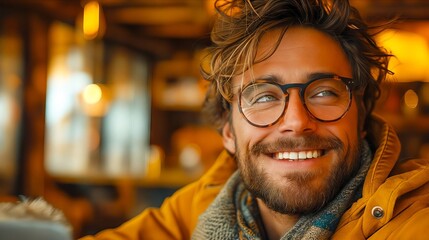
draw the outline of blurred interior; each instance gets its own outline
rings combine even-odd
[[[182,186],[198,178],[212,163],[223,147],[216,130],[206,123],[200,114],[206,83],[199,74],[200,65],[206,55],[204,48],[210,44],[209,35],[214,13],[212,0],[101,0],[97,1],[65,0],[34,1],[30,0],[0,0],[0,200],[9,201],[20,194],[32,197],[41,196],[58,208],[62,209],[73,226],[76,237],[97,232],[101,229],[116,226],[148,207],[160,205],[165,198]],[[392,62],[393,76],[382,87],[384,92],[375,110],[396,128],[403,143],[401,158],[418,157],[429,157],[429,3],[424,0],[355,0],[350,2],[360,9],[363,17],[374,23],[381,23],[396,16],[400,19],[376,39],[397,56]]]

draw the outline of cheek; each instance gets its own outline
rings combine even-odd
[[[358,111],[355,102],[353,102],[353,103],[349,110],[343,119],[339,120],[337,123],[337,134],[340,139],[344,142],[345,146],[355,146],[360,141],[359,136],[361,135],[360,132]]]
[[[268,129],[255,127],[250,124],[242,117],[241,113],[238,110],[233,112],[232,119],[235,138],[235,141],[239,149],[248,149],[255,144],[266,138],[268,134]]]

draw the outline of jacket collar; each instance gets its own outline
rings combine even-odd
[[[400,142],[398,137],[392,126],[388,124],[380,117],[376,115],[372,115],[369,127],[367,130],[368,134],[367,138],[371,146],[375,147],[373,160],[365,180],[363,188],[363,196],[371,196],[388,177],[398,160],[401,148]]]

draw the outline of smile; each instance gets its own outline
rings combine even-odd
[[[273,154],[274,159],[283,160],[295,161],[296,160],[304,160],[308,159],[317,158],[321,156],[322,154],[322,150],[308,150],[306,151],[301,151],[293,152],[295,151],[285,152],[278,152]]]

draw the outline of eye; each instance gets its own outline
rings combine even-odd
[[[346,89],[341,89],[337,88],[333,85],[322,85],[324,86],[319,86],[315,88],[307,89],[311,91],[306,92],[306,103],[312,105],[336,105],[344,100],[348,99],[347,97],[347,93]]]
[[[266,108],[267,104],[271,104],[280,101],[283,97],[283,92],[276,85],[264,83],[256,83],[245,88],[241,95],[242,101],[242,107],[249,107],[262,106],[262,104]]]
[[[315,101],[329,101],[327,100],[333,101],[338,98],[342,97],[346,92],[347,94],[347,89],[346,85],[342,82],[337,80],[331,79],[327,78],[329,79],[320,79],[311,83],[307,88],[306,91],[306,97]]]
[[[272,95],[264,95],[260,97],[257,97],[253,103],[265,103],[269,102],[276,101],[279,99]]]
[[[322,90],[314,94],[313,97],[336,97],[339,95],[335,92],[337,91],[333,91],[325,89],[326,90]]]

